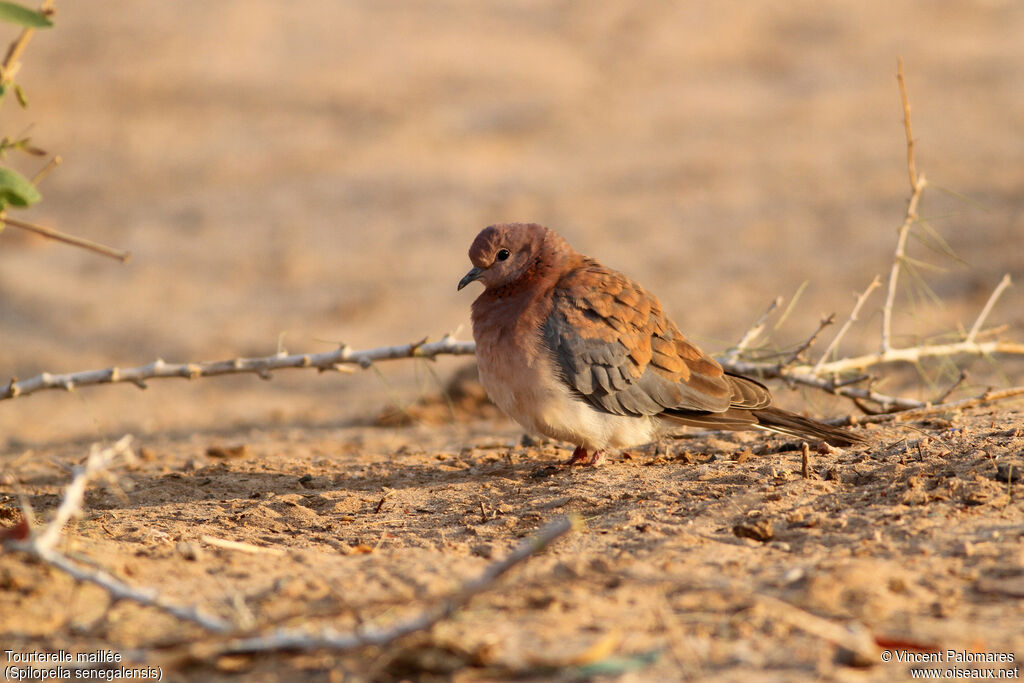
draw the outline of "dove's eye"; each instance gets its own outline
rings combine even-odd
[[[510,253],[508,249],[502,249],[497,252],[496,257],[496,261],[503,261],[510,257]]]

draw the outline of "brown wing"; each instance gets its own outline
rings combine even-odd
[[[619,415],[654,415],[675,410],[721,413],[732,407],[753,408],[765,407],[772,402],[767,389],[755,382],[725,374],[719,364],[686,339],[664,314],[657,299],[622,274],[605,268],[595,261],[586,260],[583,265],[561,278],[553,292],[553,307],[543,326],[543,336],[566,383],[577,393],[597,408]]]

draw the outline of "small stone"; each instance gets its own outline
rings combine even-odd
[[[493,554],[493,545],[489,543],[482,543],[478,544],[475,544],[470,547],[470,551],[472,555],[488,559],[492,558]]]
[[[181,541],[176,544],[176,551],[185,559],[191,561],[197,561],[203,558],[203,551],[200,546],[191,542]]]
[[[732,529],[734,535],[740,538],[747,538],[762,542],[766,542],[772,539],[774,536],[773,526],[771,520],[766,519],[762,519],[747,523],[742,523],[734,525]]]
[[[996,480],[1005,483],[1019,483],[1024,477],[1024,462],[1017,461],[1015,462],[1001,462],[996,465]]]

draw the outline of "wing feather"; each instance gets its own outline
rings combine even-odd
[[[659,301],[630,279],[591,260],[586,260],[583,265],[564,276],[554,288],[552,310],[543,325],[543,337],[563,378],[575,392],[599,409],[619,415],[655,415],[672,409],[723,412],[734,406],[760,405],[767,393],[758,383],[726,375],[719,364],[686,339],[664,314]]]

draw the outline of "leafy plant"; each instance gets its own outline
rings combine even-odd
[[[125,262],[129,257],[129,253],[109,247],[47,227],[7,217],[6,212],[8,208],[24,209],[38,203],[42,197],[36,184],[51,170],[60,163],[60,158],[55,156],[31,180],[9,167],[0,166],[0,232],[8,225],[109,256]],[[10,45],[0,66],[0,106],[7,92],[13,90],[20,106],[27,109],[28,102],[23,90],[14,80],[20,68],[20,58],[36,30],[53,27],[51,0],[45,0],[39,10],[30,9],[15,3],[0,0],[0,21],[22,27],[17,37]],[[13,138],[6,136],[0,138],[0,159],[5,158],[7,152],[11,150],[34,156],[47,156],[46,152],[31,144],[30,138],[22,136]]]
[[[23,108],[27,106],[27,101],[21,89],[13,80],[19,68],[18,60],[35,29],[53,27],[48,10],[33,10],[11,2],[0,1],[0,21],[21,26],[23,30],[17,39],[12,43],[0,68],[0,101],[9,90],[14,90],[19,103]],[[34,184],[19,173],[9,168],[0,167],[0,214],[9,207],[26,208],[38,202],[42,197]],[[0,143],[0,159],[10,149],[33,153],[39,150],[30,146],[28,138],[14,140],[4,137]]]

